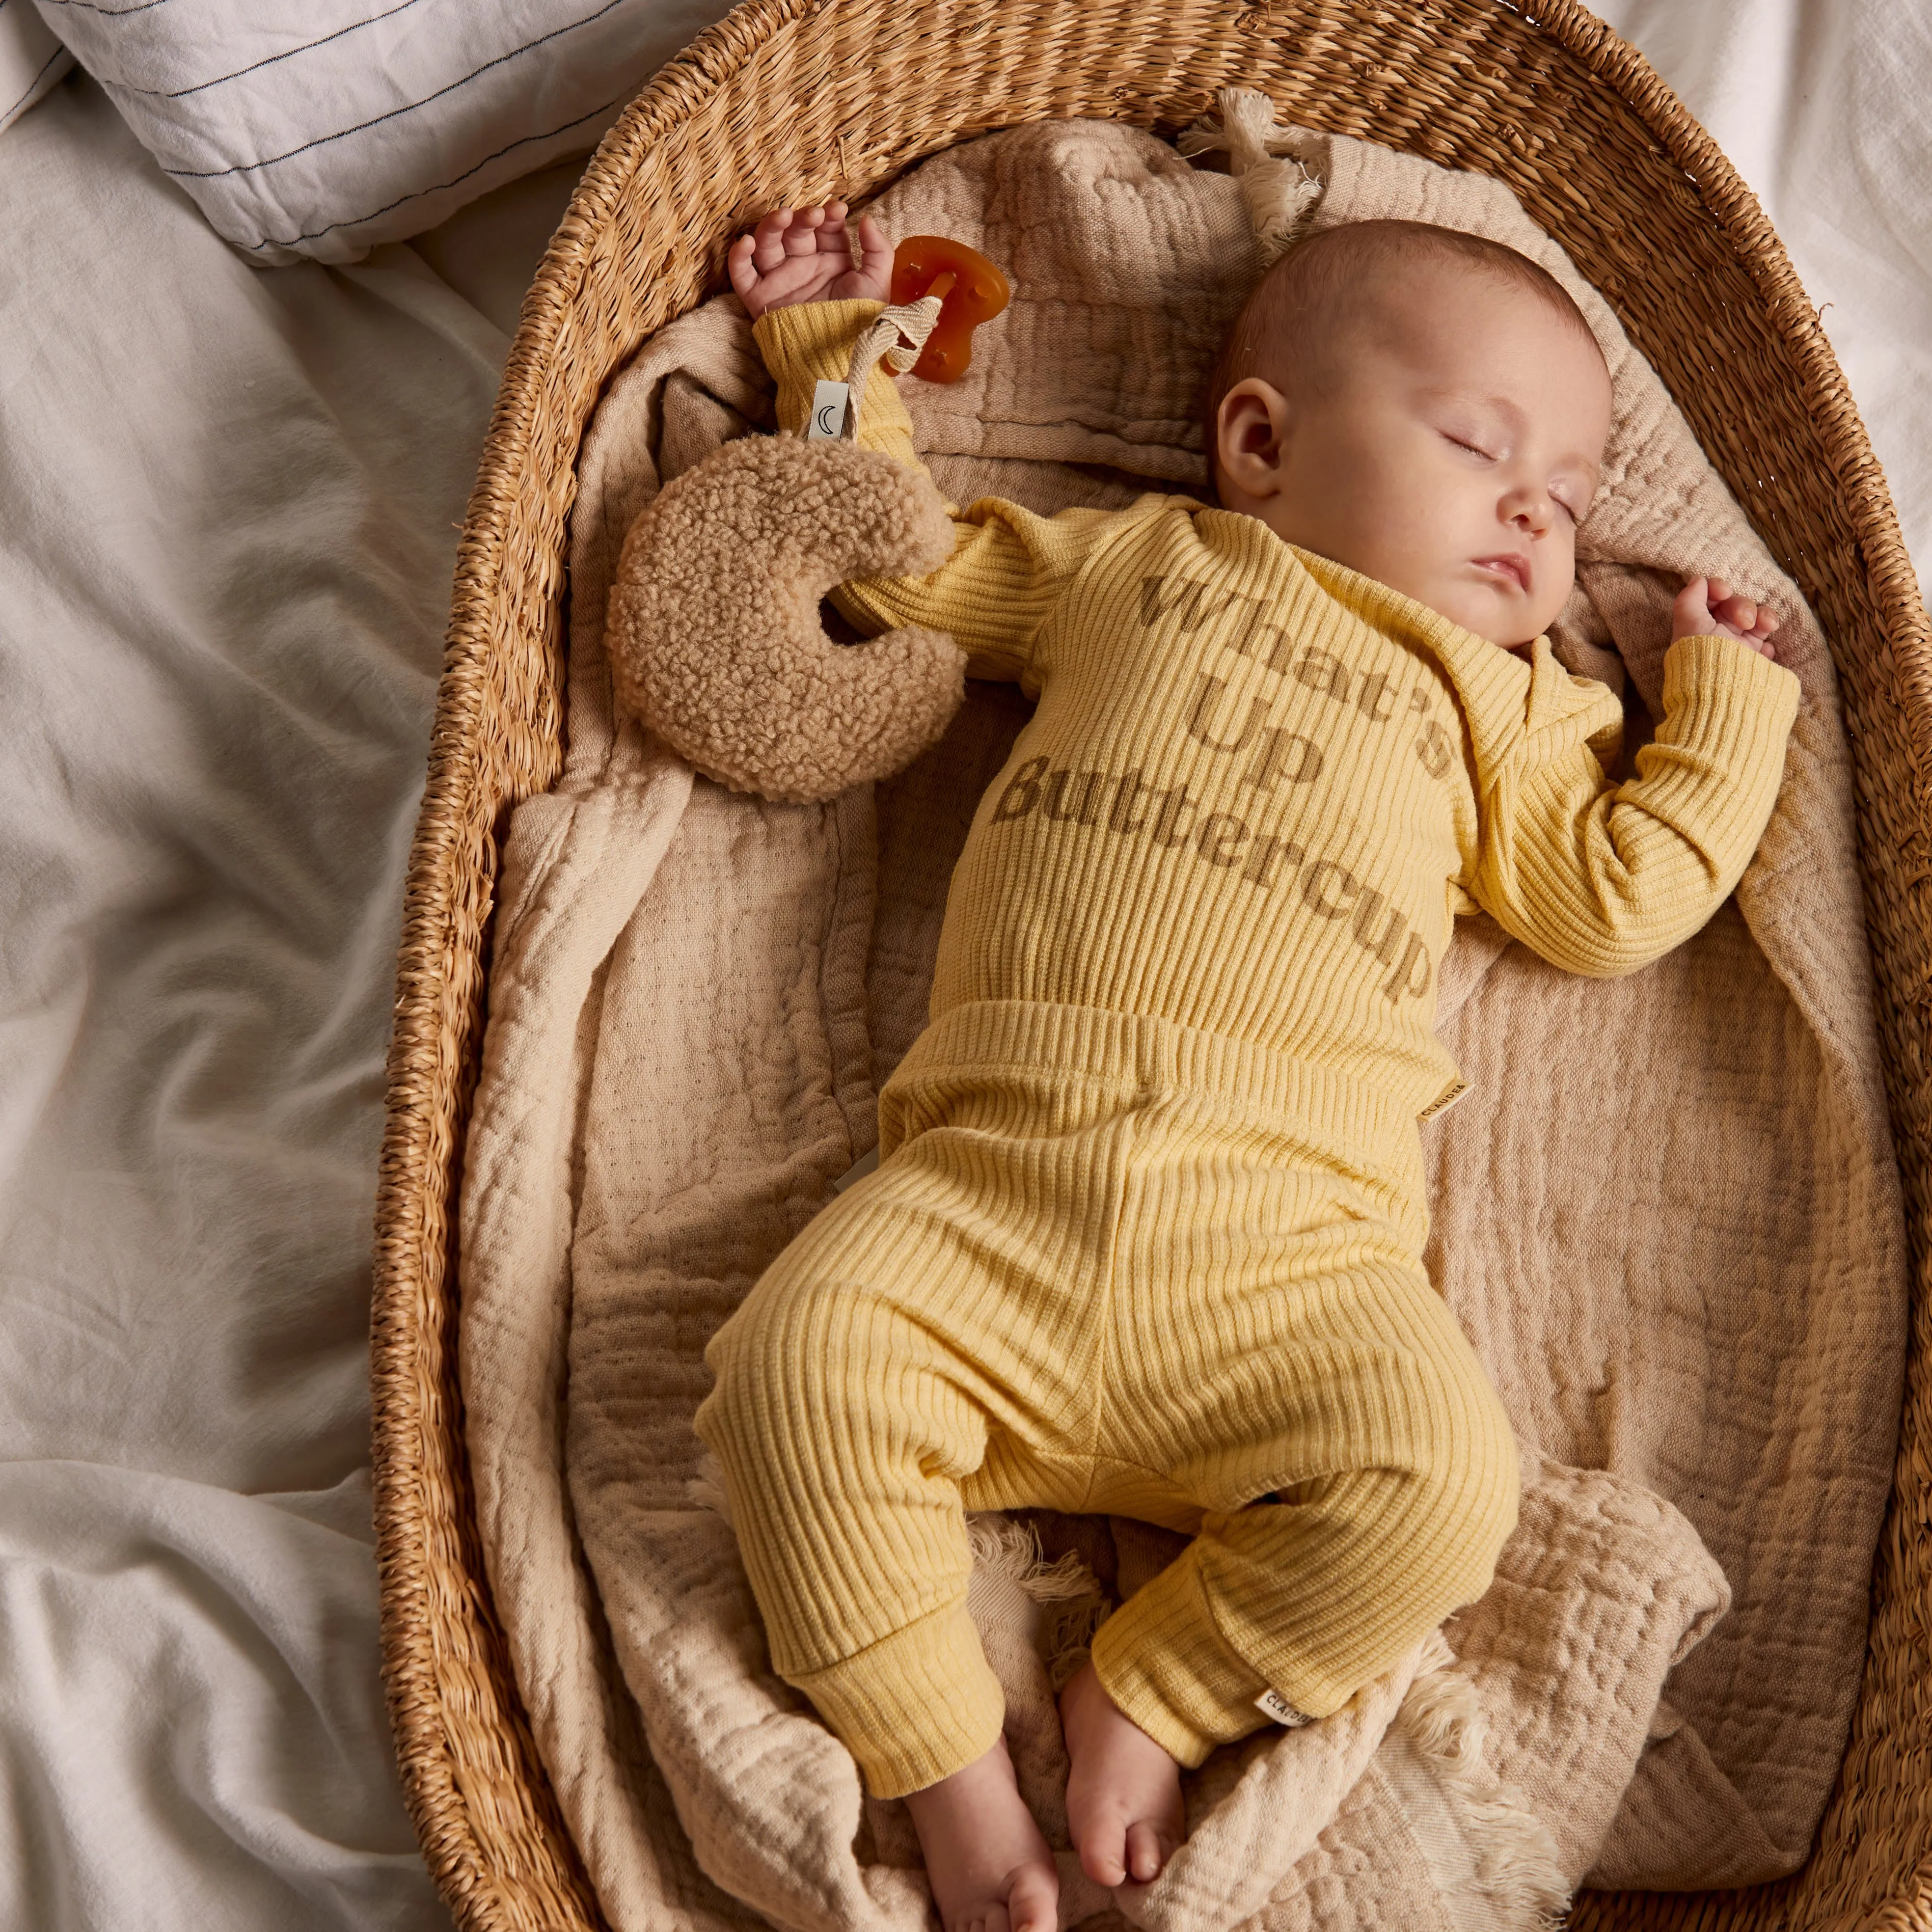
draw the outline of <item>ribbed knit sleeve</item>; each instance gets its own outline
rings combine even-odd
[[[800,303],[768,310],[754,324],[753,337],[777,386],[776,411],[781,429],[800,434],[805,428],[815,386],[819,380],[844,381],[857,338],[881,311],[884,304],[868,299]],[[910,419],[889,368],[882,358],[872,371],[859,411],[857,442],[911,466],[920,466]]]
[[[924,579],[860,579],[836,590],[832,601],[860,629],[873,633],[910,625],[947,631],[968,653],[969,676],[1022,680],[1037,690],[1031,647],[1046,616],[1082,568],[1118,513],[1071,509],[1047,519],[1001,500],[985,498],[963,510],[950,504],[958,546],[949,562]],[[769,311],[754,324],[754,337],[778,386],[776,410],[781,428],[796,432],[805,423],[817,381],[845,380],[856,338],[881,310],[876,301],[803,303]],[[860,411],[857,442],[922,471],[913,441],[911,421],[884,362],[872,370]]]
[[[1733,639],[1715,635],[1677,639],[1664,658],[1664,715],[1653,742],[1637,753],[1634,778],[1612,788],[1588,741],[1604,723],[1589,704],[1508,734],[1472,719],[1480,797],[1480,848],[1468,890],[1502,926],[1553,963],[1578,974],[1610,977],[1636,970],[1690,937],[1713,916],[1748,865],[1775,803],[1800,686],[1792,672]]]

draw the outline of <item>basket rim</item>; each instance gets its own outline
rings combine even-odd
[[[372,1442],[384,1676],[406,1799],[430,1869],[462,1923],[493,1923],[478,1894],[494,1890],[495,1875],[482,1853],[470,1798],[453,1779],[437,1784],[435,1818],[424,1762],[446,1756],[448,1726],[440,1702],[419,1710],[401,1695],[405,1684],[439,1681],[437,1648],[422,1606],[430,1562],[422,1442],[445,1432],[462,1454],[460,1409],[424,1393],[423,1363],[443,1353],[456,1298],[454,1221],[439,1250],[425,1183],[438,1183],[453,1207],[462,1138],[440,1149],[430,1082],[416,1048],[449,1010],[465,809],[484,784],[476,736],[489,680],[456,674],[488,661],[495,635],[490,607],[506,568],[511,493],[502,484],[532,467],[544,376],[596,260],[597,247],[646,158],[674,137],[694,104],[730,83],[776,32],[841,8],[844,0],[744,0],[664,66],[632,100],[592,154],[524,300],[462,525],[425,784],[411,851],[387,1078],[371,1318]],[[1775,231],[1730,161],[1641,53],[1576,0],[1491,1],[1497,10],[1558,44],[1595,82],[1616,94],[1677,168],[1758,290],[1799,374],[1804,399],[1842,498],[1883,637],[1921,818],[1932,820],[1932,628],[1886,482],[1832,346]],[[464,1579],[464,1613],[488,1622],[494,1617],[487,1576]],[[451,1263],[440,1307],[428,1306],[427,1285],[446,1250]],[[572,428],[571,491],[594,399]],[[580,1868],[576,1875],[589,1923],[603,1922]],[[1437,0],[1414,0],[1424,17],[1442,11]],[[632,351],[600,373],[600,392]]]
[[[1801,358],[1808,402],[1829,400],[1840,406],[1817,420],[1840,488],[1846,494],[1880,604],[1932,637],[1932,621],[1903,538],[1894,502],[1840,364],[1786,249],[1756,195],[1714,139],[1640,52],[1578,0],[1542,0],[1534,12],[1514,0],[1492,0],[1494,6],[1555,40],[1625,101],[1694,187]],[[520,309],[516,344],[546,347],[554,343],[563,310],[587,270],[586,242],[607,223],[646,154],[677,124],[676,104],[694,82],[708,92],[731,80],[773,32],[826,10],[829,0],[742,0],[655,74],[594,150]],[[1915,742],[1927,754],[1922,769],[1932,772],[1932,671],[1928,671],[1924,715],[1914,712]],[[1432,0],[1414,0],[1418,12],[1436,11]],[[564,298],[552,304],[541,299],[554,286]]]

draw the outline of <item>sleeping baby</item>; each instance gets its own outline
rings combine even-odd
[[[951,633],[974,675],[1016,680],[1038,705],[976,812],[950,889],[926,1029],[880,1094],[880,1164],[806,1226],[714,1337],[698,1432],[718,1459],[776,1672],[808,1696],[879,1796],[906,1798],[946,1932],[1053,1932],[1058,1876],[1002,1742],[1003,1696],[966,1609],[969,1510],[1119,1512],[1191,1535],[1184,1553],[1112,1613],[1062,1694],[1070,1830],[1084,1871],[1112,1887],[1154,1879],[1183,1834],[1180,1771],[1262,1725],[1326,1718],[1484,1588],[1516,1516],[1519,1454],[1498,1397],[1420,1263],[1427,1218],[1418,1126],[1462,1084],[1432,1029],[1436,975],[1457,913],[1481,909],[1546,959],[1581,974],[1628,974],[1696,932],[1733,889],[1772,811],[1799,686],[1773,656],[1772,614],[1702,578],[1677,597],[1656,738],[1612,785],[1620,702],[1557,662],[1546,632],[1566,600],[1611,418],[1610,379],[1588,325],[1556,280],[1513,250],[1456,231],[1382,220],[1328,230],[1288,253],[1249,297],[1215,374],[1208,437],[1219,508],[1172,494],[1046,518],[993,499],[956,511],[952,560],[924,579],[851,583],[837,601],[866,632],[922,624]],[[838,380],[886,293],[891,247],[868,218],[855,262],[840,206],[770,215],[730,259],[789,430],[801,428],[818,379]],[[883,366],[862,398],[860,441],[914,465],[910,421]]]

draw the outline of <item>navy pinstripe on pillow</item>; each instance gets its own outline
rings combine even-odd
[[[165,171],[192,196],[215,229],[260,263],[357,260],[373,244],[419,232],[502,182],[593,146],[644,80],[728,8],[728,0],[38,0],[43,16],[107,92]]]
[[[46,27],[30,0],[0,0],[0,130],[4,130],[57,83],[72,64],[71,58]]]

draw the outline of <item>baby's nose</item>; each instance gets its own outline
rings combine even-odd
[[[1516,494],[1508,513],[1510,520],[1532,533],[1543,534],[1552,525],[1555,507],[1546,494],[1526,490]]]

